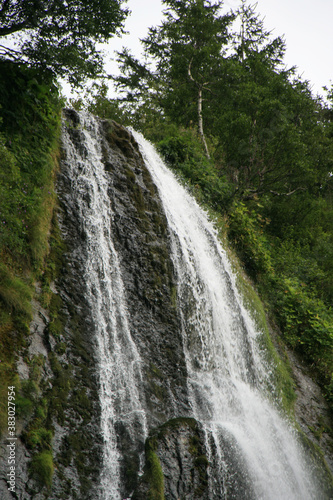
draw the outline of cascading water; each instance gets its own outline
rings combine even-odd
[[[62,169],[70,184],[70,194],[63,199],[67,212],[72,214],[80,226],[82,238],[72,256],[72,260],[79,269],[86,289],[86,298],[89,305],[96,341],[96,356],[98,364],[101,413],[101,427],[104,443],[103,469],[101,473],[100,498],[104,500],[121,500],[121,457],[117,441],[117,433],[119,425],[125,428],[136,448],[142,449],[146,433],[146,418],[138,389],[141,378],[141,360],[130,333],[126,303],[118,256],[113,244],[112,233],[112,213],[108,191],[111,182],[102,162],[102,142],[99,121],[90,115],[81,113],[80,118],[79,136],[75,141],[65,126],[63,133],[63,141],[65,156]]]
[[[224,252],[219,243],[212,225],[193,199],[165,166],[153,148],[140,134],[133,132],[149,170],[158,189],[168,221],[174,262],[178,281],[178,302],[182,319],[184,345],[188,374],[188,387],[193,416],[204,425],[206,436],[206,445],[218,470],[217,474],[211,475],[209,483],[209,498],[284,500],[297,499],[301,500],[321,498],[309,465],[304,458],[293,429],[280,415],[265,393],[270,374],[257,344],[258,332],[237,291],[234,275]]]
[[[209,460],[208,483],[207,499],[268,500],[310,500],[323,498],[291,426],[279,414],[267,389],[272,387],[271,372],[258,342],[260,335],[237,290],[236,278],[214,230],[206,215],[163,163],[152,146],[137,133],[133,133],[159,194],[168,223],[173,262],[177,280],[179,323],[182,333],[180,350],[184,349],[184,376],[173,380],[182,381],[187,373],[187,388],[172,396],[173,410],[163,413],[161,400],[156,400],[156,395],[163,397],[163,387],[155,384],[154,416],[149,415],[152,402],[148,403],[151,366],[160,381],[162,377],[148,351],[147,339],[160,335],[160,346],[164,346],[166,330],[156,331],[149,335],[139,335],[128,312],[128,292],[125,288],[121,269],[132,269],[132,265],[122,267],[124,256],[116,245],[115,222],[110,200],[114,192],[112,172],[105,171],[105,134],[98,120],[85,113],[76,115],[77,124],[63,127],[64,158],[61,169],[69,189],[61,195],[66,212],[78,224],[80,236],[71,257],[71,262],[83,284],[96,346],[95,356],[98,368],[101,415],[101,431],[103,438],[103,461],[98,498],[105,500],[120,500],[131,495],[136,483],[124,486],[125,454],[135,458],[134,474],[141,471],[140,459],[149,429],[172,417],[194,417],[202,426],[205,438],[205,452]],[[138,182],[132,172],[126,176],[118,172],[118,179],[123,178],[125,184]],[[141,311],[143,325],[145,310],[151,315],[151,301],[148,308]],[[151,236],[141,240],[151,249]],[[119,166],[116,159],[112,167],[116,172]],[[178,355],[177,371],[182,364]],[[137,201],[142,212],[142,204],[139,197]],[[132,213],[132,217],[139,218],[140,214]],[[166,379],[166,387],[172,387]]]

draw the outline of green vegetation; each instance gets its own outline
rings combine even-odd
[[[152,436],[147,439],[145,445],[145,462],[144,473],[140,480],[140,484],[144,486],[144,496],[136,490],[133,494],[133,500],[147,498],[147,500],[165,500],[164,491],[164,477],[160,461],[157,454],[158,444],[157,436]]]
[[[57,162],[61,103],[59,99],[57,89],[50,78],[35,71],[4,61],[0,61],[0,201],[0,339],[0,374],[3,388],[16,383],[17,377],[14,367],[17,354],[25,347],[32,315],[31,300],[34,295],[34,281],[40,278],[44,270],[46,257],[49,250],[49,236],[55,199],[53,184]]]
[[[164,500],[164,478],[163,473],[159,459],[156,453],[157,447],[157,443],[156,439],[147,440],[145,451],[146,463],[146,478],[148,483],[150,487],[148,494],[148,500]]]
[[[57,166],[59,144],[61,99],[51,76],[7,61],[0,61],[0,222],[0,360],[1,396],[0,419],[0,434],[6,430],[6,389],[10,384],[16,387],[16,416],[21,421],[28,422],[21,437],[33,455],[30,471],[41,487],[50,488],[54,468],[52,456],[52,439],[53,433],[48,416],[48,402],[43,395],[45,382],[41,376],[45,361],[44,356],[28,356],[26,349],[29,335],[29,325],[32,319],[32,300],[35,294],[35,282],[42,280],[47,267],[46,263],[50,250],[50,235],[55,204],[54,182]],[[29,367],[29,379],[21,381],[17,375],[16,362],[20,354]]]
[[[0,61],[1,68],[0,85],[0,102],[2,119],[0,124],[1,144],[0,194],[1,198],[1,219],[0,236],[1,248],[4,255],[2,260],[13,267],[17,261],[21,261],[21,272],[25,266],[36,270],[41,268],[48,248],[48,237],[50,226],[50,218],[55,200],[53,186],[55,171],[54,167],[58,153],[58,144],[60,125],[60,113],[61,105],[57,90],[50,77],[43,77],[34,70],[29,70],[12,63]]]
[[[142,62],[131,55],[127,49],[118,54],[122,74],[115,78],[117,88],[123,95],[122,99],[108,101],[103,87],[88,99],[90,109],[108,116],[109,111],[123,112],[123,121],[130,122],[155,143],[167,162],[188,185],[199,201],[224,216],[228,236],[265,303],[266,311],[279,328],[284,342],[303,357],[321,384],[329,401],[333,401],[333,313],[331,308],[333,291],[333,207],[332,203],[333,169],[333,91],[328,91],[328,104],[312,95],[309,84],[296,77],[296,68],[286,69],[283,64],[286,42],[280,37],[272,39],[252,6],[243,0],[237,12],[224,14],[219,8],[223,3],[204,0],[164,0],[165,16],[162,24],[151,28],[143,42],[145,58]],[[231,35],[235,18],[242,27]]]
[[[51,71],[55,75],[67,78],[71,83],[76,85],[80,83],[87,77],[95,77],[101,74],[103,66],[102,58],[96,44],[106,42],[116,34],[123,32],[123,23],[129,11],[123,7],[123,0],[105,0],[73,1],[69,4],[60,0],[51,0],[45,1],[27,0],[20,2],[13,0],[7,0],[0,3],[0,36],[2,40],[0,46],[0,57],[5,57],[16,62],[20,61],[45,71]],[[15,50],[12,44],[8,43],[8,37],[10,42],[15,40]]]
[[[54,467],[52,455],[51,451],[44,451],[34,456],[31,465],[31,470],[32,472],[39,482],[41,486],[45,485],[49,490],[51,487],[53,474],[54,472]]]
[[[281,341],[279,343],[279,354],[274,344],[277,340],[276,336],[273,343],[272,333],[267,321],[267,314],[264,308],[263,304],[255,290],[253,285],[240,267],[239,259],[234,259],[233,252],[229,248],[229,258],[232,258],[234,269],[237,274],[237,285],[245,305],[249,311],[256,324],[258,330],[261,334],[259,341],[260,346],[270,368],[272,376],[268,383],[267,392],[268,396],[273,398],[273,404],[277,400],[280,404],[281,408],[289,417],[293,417],[294,405],[296,398],[296,394],[294,388],[294,382],[292,378],[291,369]]]

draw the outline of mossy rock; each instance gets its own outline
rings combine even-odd
[[[46,450],[39,453],[33,457],[30,467],[31,472],[33,477],[34,477],[41,487],[45,487],[50,490],[52,484],[52,480],[54,472],[54,466],[53,459],[51,451]]]
[[[146,441],[145,452],[146,459],[144,473],[132,498],[136,500],[150,499],[155,500],[186,498],[201,499],[207,498],[209,460],[205,453],[204,434],[198,422],[193,418],[178,417],[168,421],[153,431]]]

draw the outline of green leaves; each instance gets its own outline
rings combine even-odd
[[[269,222],[264,220],[255,210],[250,210],[242,203],[235,203],[230,212],[229,217],[229,236],[232,240],[241,257],[247,271],[251,276],[258,278],[260,274],[269,275],[273,273],[272,261],[269,242],[263,231],[264,226]]]
[[[164,157],[169,166],[186,179],[195,192],[196,197],[200,199],[202,202],[210,204],[215,209],[224,211],[228,205],[231,197],[232,188],[225,178],[219,171],[211,160],[207,159],[196,132],[192,130],[182,131],[175,128],[157,144],[158,149]]]
[[[333,316],[331,311],[326,308],[323,302],[314,295],[295,278],[291,279],[286,277],[281,278],[272,283],[275,290],[275,312],[279,320],[283,330],[283,334],[288,343],[295,349],[303,354],[305,358],[319,368],[328,379],[333,367]]]
[[[2,106],[2,122],[0,126],[0,172],[0,249],[11,254],[14,259],[20,259],[22,264],[32,263],[37,266],[42,261],[47,248],[48,226],[46,222],[47,216],[54,202],[53,177],[54,160],[51,156],[56,147],[60,125],[60,105],[57,89],[50,80],[34,70],[22,68],[14,64],[2,62],[0,76],[0,106]]]
[[[302,355],[304,359],[316,369],[321,378],[321,382],[329,387],[333,366],[333,313],[329,303],[320,298],[320,287],[325,278],[326,274],[319,266],[314,254],[309,247],[303,246],[300,238],[293,241],[291,235],[278,238],[274,238],[269,234],[270,222],[260,214],[265,211],[265,207],[257,202],[251,202],[252,210],[243,203],[235,203],[229,214],[229,237],[237,250],[246,270],[256,282],[263,297],[267,301],[286,343]]]
[[[106,42],[114,35],[123,31],[122,27],[128,12],[127,8],[122,8],[125,0],[97,0],[66,2],[62,0],[43,1],[27,0],[20,2],[12,0],[0,3],[0,36],[6,36],[15,33],[19,33],[18,44],[20,49],[15,52],[9,50],[5,51],[6,57],[26,62],[30,65],[38,66],[59,76],[65,77],[74,85],[79,85],[88,76],[93,77],[102,73],[102,58],[96,47],[96,43]]]

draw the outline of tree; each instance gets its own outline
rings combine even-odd
[[[246,0],[242,0],[240,7],[235,14],[240,21],[241,25],[239,34],[233,37],[233,43],[239,60],[243,63],[250,57],[254,55],[260,55],[261,60],[266,60],[270,67],[277,68],[282,62],[285,51],[285,43],[282,37],[278,37],[272,40],[269,31],[265,30],[263,20],[255,13],[256,6],[247,5]]]
[[[73,84],[78,84],[83,81],[86,76],[95,77],[101,74],[103,65],[101,56],[96,47],[96,43],[102,43],[107,41],[116,34],[122,32],[122,27],[129,10],[121,8],[125,0],[77,0],[73,1],[57,0],[0,0],[0,37],[4,37],[4,42],[0,46],[0,57],[24,62],[48,70],[61,77],[65,77]],[[8,37],[15,42],[15,49],[9,48]]]
[[[214,110],[212,124],[218,144],[218,150],[215,156],[220,158],[225,171],[235,187],[235,195],[242,200],[251,199],[265,195],[276,198],[285,197],[288,201],[292,195],[299,195],[310,187],[312,190],[322,188],[327,180],[327,174],[331,165],[330,145],[320,120],[320,105],[312,96],[307,83],[294,79],[295,69],[286,69],[281,65],[285,48],[284,40],[279,37],[272,39],[252,7],[247,7],[244,1],[237,13],[241,28],[238,36],[233,37],[233,45],[235,52],[230,54],[220,74],[219,82],[214,88],[214,99],[210,102]]]
[[[168,8],[164,11],[165,19],[160,27],[150,28],[147,38],[142,40],[146,56],[150,57],[156,63],[156,67],[152,69],[136,60],[126,51],[120,54],[119,60],[126,75],[117,79],[118,86],[133,89],[138,86],[139,81],[146,81],[152,89],[153,82],[158,93],[159,103],[166,114],[176,121],[180,122],[187,118],[193,119],[193,103],[196,108],[196,118],[199,133],[208,157],[209,153],[204,133],[203,116],[203,103],[205,98],[212,90],[210,86],[221,63],[223,55],[223,49],[229,41],[228,26],[233,19],[232,14],[220,16],[221,1],[214,3],[207,0],[163,0],[163,4]]]

